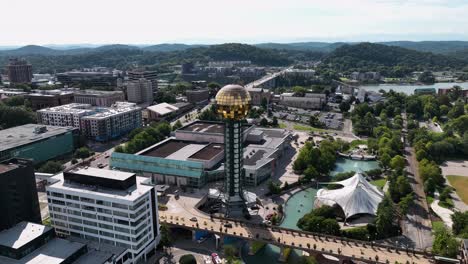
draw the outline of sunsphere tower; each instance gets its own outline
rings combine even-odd
[[[223,119],[225,123],[225,133],[224,137],[225,147],[225,176],[223,200],[226,207],[226,215],[235,215],[242,214],[246,206],[243,188],[244,171],[243,164],[243,136],[242,121],[246,118],[250,108],[251,102],[251,98],[249,93],[243,86],[230,84],[223,87],[216,95],[216,100],[217,112]]]

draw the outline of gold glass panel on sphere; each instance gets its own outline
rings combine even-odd
[[[241,120],[247,117],[250,107],[251,103],[251,99],[250,95],[246,89],[242,86],[238,85],[226,85],[217,93],[216,98],[217,111],[224,119]]]

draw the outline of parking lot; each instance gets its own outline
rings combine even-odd
[[[309,124],[309,120],[311,115],[317,115],[320,121],[325,124],[326,128],[340,130],[343,128],[343,116],[341,113],[321,111],[309,110],[293,108],[289,108],[286,110],[281,110],[273,112],[273,116],[277,117],[279,119],[290,121],[298,122],[306,124]]]

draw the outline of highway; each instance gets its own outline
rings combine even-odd
[[[335,256],[344,259],[358,260],[373,263],[416,263],[420,264],[429,263],[433,263],[432,259],[425,257],[422,252],[417,252],[407,251],[403,248],[385,247],[387,246],[352,241],[342,240],[341,238],[331,237],[276,227],[267,227],[245,222],[215,218],[211,219],[209,216],[191,215],[186,212],[183,214],[168,213],[167,211],[159,211],[159,220],[171,226],[184,228],[192,230],[201,230],[208,231],[223,236],[229,236],[264,242],[282,247],[288,247],[303,250],[310,252],[317,252]],[[226,223],[230,223],[233,227],[229,228],[224,227]],[[195,217],[197,221],[190,220]]]

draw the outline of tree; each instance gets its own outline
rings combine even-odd
[[[75,151],[74,156],[76,158],[84,159],[89,157],[94,154],[93,152],[88,149],[90,148],[85,147],[81,147]]]
[[[447,115],[450,119],[454,119],[459,117],[463,115],[464,115],[465,112],[464,105],[463,101],[459,100],[460,101],[456,101],[454,105],[449,111]]]
[[[316,259],[312,256],[301,256],[298,261],[298,264],[319,264]]]
[[[268,105],[268,101],[267,98],[263,97],[262,96],[261,104],[262,108],[267,109]]]
[[[160,246],[167,247],[171,245],[172,243],[172,238],[169,226],[165,223],[161,223],[160,228],[161,235],[161,239],[159,245]]]
[[[268,127],[269,124],[267,119],[266,118],[262,118],[260,122],[260,126],[264,127]]]
[[[271,122],[272,127],[278,127],[279,123],[278,125],[278,120],[276,116],[275,115],[272,119],[272,124]]]
[[[390,166],[391,158],[389,154],[385,153],[379,157],[379,160],[383,168],[388,168]]]
[[[237,259],[238,253],[238,252],[237,248],[232,245],[224,245],[223,250],[224,255],[228,261],[228,262],[231,261],[231,262]]]
[[[275,194],[279,194],[281,191],[281,187],[280,183],[276,183],[272,181],[269,181],[268,184],[268,188],[270,192],[270,193]]]
[[[305,179],[309,180],[313,179],[317,179],[320,175],[317,171],[313,166],[309,166],[304,172]]]
[[[439,255],[444,257],[455,258],[457,255],[459,247],[459,243],[453,235],[444,227],[436,229],[434,233],[435,237],[432,249],[434,254]]]
[[[453,213],[451,217],[453,222],[452,230],[455,235],[459,235],[467,240],[468,236],[468,211],[464,212],[461,212],[457,211]]]
[[[402,198],[398,204],[400,211],[402,215],[406,215],[408,213],[408,209],[413,205],[414,205],[414,198],[413,193],[411,193]]]
[[[65,169],[61,162],[57,161],[49,161],[47,162],[39,168],[39,172],[55,174]]]
[[[197,262],[195,258],[192,254],[187,254],[182,256],[181,256],[179,260],[179,263],[182,264],[197,264]]]
[[[350,103],[347,101],[342,101],[339,106],[340,111],[343,113],[348,112],[350,108]]]
[[[390,164],[391,168],[397,171],[402,171],[405,167],[406,163],[405,159],[401,156],[400,155],[396,155],[391,159]]]
[[[385,196],[381,202],[378,206],[375,223],[376,227],[376,231],[380,238],[386,238],[394,234],[394,221],[396,220],[396,216],[392,201],[389,196]]]
[[[435,79],[434,75],[430,72],[429,71],[425,71],[419,76],[418,81],[419,81],[426,84],[431,84],[435,83]]]
[[[442,191],[439,196],[439,200],[441,201],[445,201],[450,198],[451,198],[452,188],[450,186],[446,186]]]
[[[125,153],[124,147],[123,145],[119,145],[114,148],[114,152],[123,153]]]
[[[177,120],[175,124],[173,125],[172,130],[174,131],[181,128],[183,126],[180,120]]]

